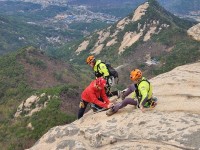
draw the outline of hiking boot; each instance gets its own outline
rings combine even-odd
[[[118,111],[114,111],[113,107],[109,109],[106,113],[107,116],[110,116],[117,112]]]
[[[153,108],[158,104],[154,101],[153,100],[150,106],[150,108]]]
[[[157,102],[158,101],[157,97],[152,97],[152,101]]]

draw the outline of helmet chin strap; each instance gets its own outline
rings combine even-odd
[[[137,83],[140,83],[142,80],[142,78],[141,78],[137,80]]]
[[[139,79],[134,81],[135,84],[141,83],[139,82],[143,79],[141,78]]]

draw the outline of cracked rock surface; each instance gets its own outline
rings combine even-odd
[[[154,94],[158,99],[158,105],[153,109],[148,109],[143,113],[138,109],[130,105],[120,110],[115,114],[108,117],[105,112],[106,111],[94,114],[91,110],[80,119],[73,122],[73,123],[62,126],[57,126],[48,131],[30,150],[36,150],[40,149],[49,150],[60,150],[64,149],[75,150],[123,150],[121,149],[130,150],[150,150],[154,149],[171,150],[199,150],[200,148],[200,86],[200,63],[187,65],[178,67],[171,71],[160,75],[150,80],[152,82],[154,89]]]

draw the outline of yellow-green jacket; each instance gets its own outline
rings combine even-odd
[[[134,93],[133,94],[133,98],[137,97],[140,104],[138,104],[144,106],[147,101],[148,100],[152,98],[152,90],[153,90],[152,86],[149,82],[144,76],[141,81],[137,84],[135,85],[136,89]]]
[[[109,73],[107,68],[105,64],[106,63],[101,63],[101,60],[97,60],[94,67],[93,68],[94,72],[96,77],[103,77],[101,76],[105,77],[109,76]]]
[[[131,84],[123,94],[123,99],[127,96],[132,93],[132,97],[133,99],[137,98],[139,103],[138,105],[140,105],[144,106],[148,99],[149,101],[152,97],[152,90],[153,90],[152,86],[149,82],[144,76],[141,81],[137,84]]]

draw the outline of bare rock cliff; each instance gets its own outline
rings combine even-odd
[[[192,27],[187,31],[188,35],[191,35],[195,40],[200,41],[200,23]]]
[[[158,105],[153,109],[148,109],[143,113],[138,109],[136,109],[132,106],[128,106],[120,110],[115,114],[109,117],[103,112],[97,113],[95,114],[91,111],[84,115],[84,117],[70,124],[62,126],[57,126],[48,131],[30,150],[36,150],[40,149],[45,150],[60,150],[64,149],[75,150],[118,150],[122,149],[127,150],[151,150],[155,149],[170,150],[199,150],[200,148],[200,86],[200,62],[197,63],[178,67],[171,71],[151,79],[151,81],[154,87],[154,94],[158,99]]]

